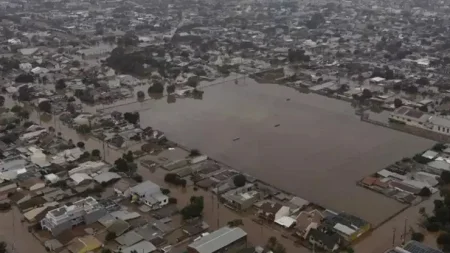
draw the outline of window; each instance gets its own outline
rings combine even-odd
[[[441,131],[441,129],[439,125],[438,127],[438,131]]]

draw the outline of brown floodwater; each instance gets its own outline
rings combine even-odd
[[[301,94],[292,89],[272,84],[259,84],[247,79],[236,84],[232,81],[219,80],[217,85],[201,84],[205,92],[202,99],[163,98],[134,103],[131,99],[124,105],[108,109],[122,111],[141,111],[141,126],[152,126],[165,132],[169,139],[191,148],[197,148],[213,158],[299,196],[335,210],[348,212],[360,216],[376,225],[403,207],[399,202],[356,186],[356,181],[367,175],[376,171],[403,157],[412,155],[431,146],[433,142],[421,138],[368,124],[360,121],[348,103],[312,94]],[[100,149],[106,161],[111,163],[121,155],[121,151],[108,148],[96,139],[79,135],[73,130],[64,125],[55,117],[40,116],[35,110],[31,115],[31,119],[47,127],[52,126],[66,138],[76,141],[84,141],[88,150]],[[203,192],[192,193],[192,188],[187,191],[172,191],[172,195],[179,199],[181,206],[193,194],[205,195],[205,220],[216,229],[219,216],[219,226],[224,226],[227,221],[240,217],[235,213],[225,208],[218,209],[210,197]],[[17,234],[28,233],[22,238],[28,242],[22,245],[16,245],[16,252],[30,252],[26,247],[30,246],[39,252],[43,252],[43,247],[27,232],[19,222],[12,223],[10,213],[1,215],[3,226],[0,230],[3,239],[12,245],[16,236],[11,236],[11,226],[16,227]],[[250,219],[245,219],[245,230],[249,233],[251,243],[263,245],[273,233],[272,229],[254,223]],[[144,177],[163,185],[164,170],[153,172],[139,166],[139,171]],[[277,233],[278,237],[290,252],[308,252],[303,248],[298,248]],[[98,106],[90,110],[108,108],[108,106]],[[7,98],[6,104],[15,103]],[[365,246],[373,245],[370,239]],[[124,101],[115,103],[121,105]]]
[[[180,98],[169,104],[166,98],[122,105],[112,108],[121,112],[141,111],[141,127],[151,126],[165,132],[168,138],[184,146],[197,149],[213,158],[308,200],[338,211],[345,211],[363,218],[376,225],[405,206],[396,201],[357,186],[356,182],[365,176],[375,172],[404,157],[411,156],[431,146],[433,142],[422,138],[366,123],[360,121],[349,103],[313,94],[302,94],[290,88],[273,84],[261,84],[247,78],[237,84],[233,81],[216,81],[217,85],[204,85],[204,93],[202,99]]]

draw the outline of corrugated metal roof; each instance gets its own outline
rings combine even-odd
[[[199,240],[190,244],[189,247],[194,249],[200,253],[212,253],[240,239],[246,236],[247,234],[245,231],[237,227],[233,228],[227,227],[223,227],[202,238]]]

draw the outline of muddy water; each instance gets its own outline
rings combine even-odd
[[[150,125],[164,131],[169,138],[186,146],[199,149],[208,155],[309,200],[337,210],[347,211],[377,224],[402,207],[399,203],[356,186],[355,182],[362,177],[378,170],[398,159],[411,155],[432,145],[430,141],[360,122],[351,107],[347,103],[310,94],[304,95],[288,88],[269,84],[257,84],[248,79],[237,84],[232,81],[213,85],[203,84],[205,93],[202,100],[186,99],[177,99],[168,103],[166,98],[136,103],[130,100],[129,104],[113,108],[123,112],[136,110],[141,112],[141,126]],[[47,127],[52,126],[66,138],[85,142],[87,149],[100,149],[106,161],[111,162],[121,156],[121,152],[109,148],[97,140],[78,135],[75,131],[63,125],[56,118],[40,117],[37,112],[33,112],[30,118]],[[193,194],[205,194],[205,219],[214,228],[223,225],[228,221],[240,217],[224,207],[218,209],[210,194],[199,192],[193,193],[189,192],[172,190],[172,195],[178,198],[181,206]],[[273,230],[257,224],[247,218],[244,222],[250,241],[254,244],[263,245],[272,234]],[[154,173],[139,166],[140,174],[164,186],[163,177],[165,172],[158,170]],[[275,233],[287,248],[289,252],[306,252],[306,249],[295,247],[292,242],[280,237],[280,233]],[[6,224],[11,221],[7,216],[3,215]],[[30,252],[24,248],[22,251],[16,246],[18,252]],[[13,239],[4,237],[12,245]],[[0,231],[6,234],[7,229]]]
[[[330,208],[355,214],[375,224],[379,223],[403,207],[400,203],[381,195],[356,186],[356,181],[385,167],[395,161],[414,154],[431,146],[431,141],[388,129],[361,122],[350,105],[345,102],[312,94],[301,94],[289,88],[271,84],[260,84],[248,79],[237,84],[232,81],[205,87],[202,100],[186,99],[177,99],[175,103],[167,103],[164,99],[120,106],[113,109],[124,112],[137,110],[141,112],[141,126],[151,126],[163,130],[170,139],[185,146],[198,149],[214,158],[309,200]]]

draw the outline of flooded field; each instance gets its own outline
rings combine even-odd
[[[216,85],[205,86],[203,99],[183,99],[169,100],[165,97],[158,100],[127,104],[113,108],[121,112],[134,111],[141,111],[141,125],[154,127],[165,132],[168,138],[189,148],[196,148],[213,158],[240,170],[251,174],[262,180],[329,208],[348,212],[361,217],[376,225],[395,213],[405,206],[395,201],[357,186],[356,181],[367,175],[377,171],[395,161],[414,154],[431,146],[431,141],[403,133],[361,122],[348,103],[312,94],[301,94],[292,89],[272,84],[259,84],[249,79],[236,84],[232,81],[220,82]]]

